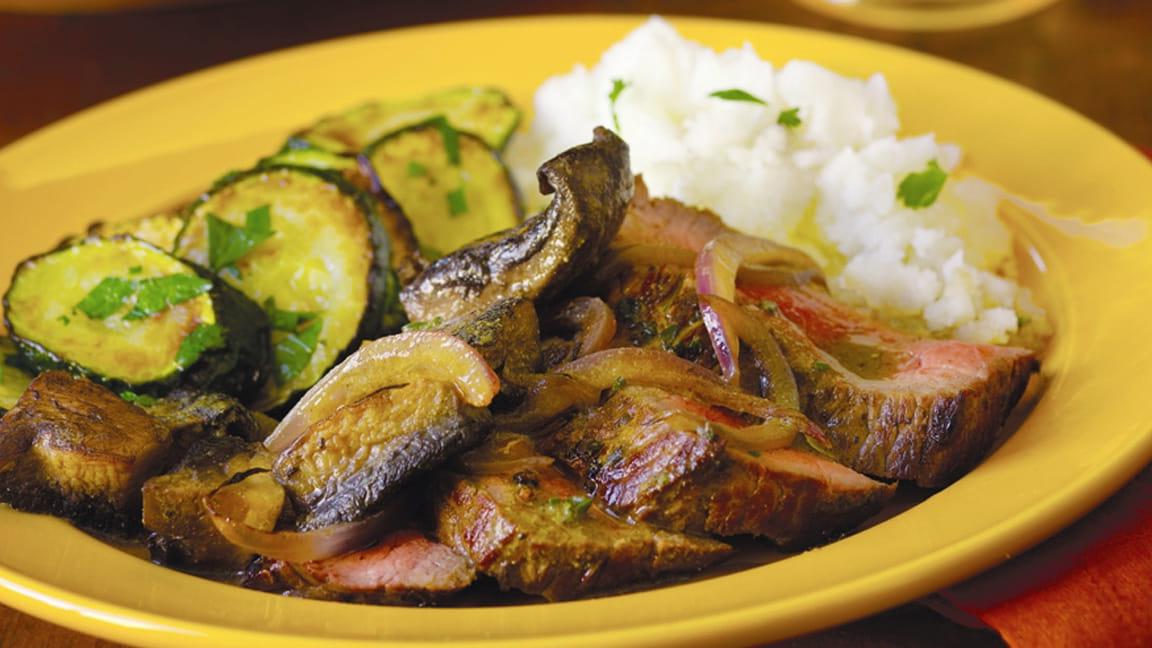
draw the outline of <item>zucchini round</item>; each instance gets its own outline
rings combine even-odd
[[[492,88],[462,87],[448,90],[413,100],[389,103],[371,102],[339,114],[324,118],[309,128],[295,135],[293,139],[306,141],[315,146],[338,152],[358,152],[374,141],[387,134],[441,115],[456,129],[473,133],[495,150],[502,150],[520,122],[521,113],[502,91]]]
[[[164,393],[177,386],[204,388],[249,399],[266,374],[268,322],[260,308],[202,269],[178,259],[146,242],[128,237],[90,238],[24,261],[18,266],[4,300],[6,324],[24,359],[37,370],[62,369],[91,378],[115,389],[147,393]]]
[[[32,380],[32,376],[24,369],[22,360],[15,345],[10,338],[0,336],[0,415],[12,408]]]
[[[122,235],[130,236],[152,244],[165,251],[171,251],[178,235],[184,226],[184,219],[179,213],[169,212],[162,213],[121,221],[93,223],[88,229],[87,235],[103,238],[110,238]]]
[[[394,198],[411,221],[416,237],[429,256],[439,256],[497,231],[512,227],[520,222],[522,214],[518,195],[507,169],[494,151],[478,137],[454,129],[440,117],[388,135],[367,146],[365,153],[381,183]]]
[[[227,175],[187,210],[187,225],[177,241],[175,254],[216,271],[220,278],[266,308],[272,320],[273,370],[255,406],[265,410],[280,406],[311,386],[362,340],[378,337],[383,331],[387,313],[399,311],[396,278],[390,267],[391,245],[373,199],[335,172],[269,162],[255,169]]]

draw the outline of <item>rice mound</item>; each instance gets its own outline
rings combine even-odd
[[[545,81],[535,93],[532,129],[514,139],[507,157],[522,188],[535,187],[534,170],[541,161],[584,141],[595,125],[614,126],[630,146],[634,172],[642,174],[653,196],[667,196],[714,211],[736,229],[805,249],[824,265],[833,294],[906,329],[977,342],[1004,343],[1021,340],[1021,325],[1044,326],[1044,314],[1016,281],[1011,235],[997,215],[1002,191],[976,177],[956,177],[962,153],[957,146],[937,142],[932,134],[900,138],[897,109],[884,77],[877,73],[866,79],[846,78],[811,62],[792,60],[778,69],[760,58],[750,45],[719,52],[682,38],[667,22],[655,16],[606,51],[592,70],[581,66]],[[897,199],[897,187],[908,174],[924,171],[933,159],[950,174],[937,200],[929,207],[911,210]],[[739,89],[765,102],[723,100],[709,95],[726,89]],[[782,111],[797,109],[801,124],[791,129],[777,122]],[[626,83],[613,103],[609,98],[616,80]]]

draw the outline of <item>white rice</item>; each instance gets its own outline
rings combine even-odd
[[[971,341],[1004,343],[1015,337],[1021,322],[1042,320],[1043,314],[1016,283],[1010,233],[997,216],[1001,192],[978,178],[950,176],[935,204],[912,210],[897,200],[897,186],[910,173],[923,171],[932,159],[951,173],[962,159],[959,147],[936,142],[933,136],[900,137],[897,110],[883,75],[860,79],[840,76],[811,62],[791,61],[778,69],[760,58],[750,45],[719,53],[683,38],[664,20],[654,17],[605,52],[598,65],[548,79],[536,92],[531,132],[514,139],[508,156],[526,195],[535,195],[534,169],[542,160],[588,139],[594,125],[614,126],[613,106],[608,97],[617,78],[627,83],[614,104],[620,134],[630,145],[634,172],[642,173],[653,196],[668,196],[713,210],[738,229],[803,248],[824,264],[833,294],[904,326]],[[768,105],[710,97],[711,92],[735,88],[748,92]],[[780,111],[798,108],[801,125],[792,130],[776,123]]]

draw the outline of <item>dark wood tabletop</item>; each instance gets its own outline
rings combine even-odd
[[[280,48],[350,34],[436,22],[523,14],[604,13],[699,15],[788,24],[866,37],[958,61],[1031,88],[1080,112],[1135,145],[1152,146],[1152,3],[1146,0],[1063,0],[1035,15],[994,27],[955,32],[906,33],[857,27],[809,12],[784,0],[715,0],[706,3],[692,0],[500,0],[481,3],[278,0],[205,3],[201,0],[190,7],[77,14],[21,14],[0,12],[0,146],[70,114],[129,91],[213,65]],[[919,602],[784,644],[797,647],[836,646],[970,646],[1003,645],[992,631],[961,626]],[[81,635],[0,606],[0,648],[63,646],[110,648],[116,644]],[[0,0],[0,7],[21,5],[21,1]]]

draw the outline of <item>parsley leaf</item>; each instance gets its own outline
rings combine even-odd
[[[205,351],[222,348],[225,344],[223,328],[217,324],[206,324],[202,323],[184,338],[177,352],[176,365],[182,369],[186,369],[195,363]]]
[[[70,325],[70,318],[66,315],[60,315],[57,319],[62,325],[66,326]]]
[[[813,363],[812,368],[814,371],[821,372],[829,371],[832,367],[830,365],[822,361],[817,361]]]
[[[120,277],[106,277],[77,304],[76,308],[92,319],[104,319],[118,311],[128,298],[135,293],[135,282]]]
[[[157,399],[148,395],[142,395],[130,390],[125,390],[118,395],[124,400],[142,407],[150,407],[156,404]]]
[[[680,327],[676,324],[670,324],[669,326],[660,331],[659,336],[665,350],[671,350],[680,331]]]
[[[168,307],[188,301],[209,291],[213,285],[211,281],[192,274],[176,274],[153,278],[145,279],[136,283],[136,303],[124,319],[129,320],[141,319],[162,311]]]
[[[571,497],[551,497],[545,502],[544,507],[549,514],[558,521],[564,523],[570,523],[578,521],[586,515],[592,503],[592,498],[585,496],[573,496]]]
[[[238,227],[219,218],[213,214],[207,214],[207,229],[209,245],[209,265],[214,272],[218,272],[240,259],[260,243],[268,239],[274,234],[270,226],[270,205],[263,205],[247,212],[244,227]]]
[[[273,329],[293,333],[297,332],[301,327],[310,323],[321,315],[317,312],[282,310],[276,306],[274,297],[269,297],[264,303],[264,309],[268,315]]]
[[[419,162],[413,160],[408,162],[407,169],[407,173],[408,177],[420,177],[427,174],[427,167]]]
[[[316,317],[313,322],[301,331],[290,333],[274,345],[274,351],[276,370],[276,377],[279,384],[285,384],[300,374],[308,365],[319,343],[319,338],[323,325],[322,317]]]
[[[450,213],[454,217],[466,213],[468,209],[467,199],[463,187],[448,192],[447,197]]]
[[[780,112],[777,118],[777,124],[778,124],[787,128],[794,128],[798,127],[803,123],[799,116],[799,108],[791,108],[793,109],[784,110]]]
[[[143,267],[140,265],[130,267],[128,271],[129,275],[134,275],[139,274],[143,271]]]
[[[931,160],[925,171],[909,173],[901,182],[897,191],[897,198],[902,201],[904,205],[912,209],[925,208],[932,205],[937,199],[949,175],[939,165],[936,160]]]
[[[431,124],[437,128],[440,133],[447,156],[450,164],[454,166],[459,166],[461,162],[461,157],[459,143],[459,133],[442,115],[430,120]]]
[[[612,117],[616,132],[619,133],[621,129],[616,110],[616,104],[620,94],[631,84],[621,79],[612,79],[612,88],[608,96],[609,97]]]
[[[755,103],[763,105],[768,105],[765,101],[743,90],[734,88],[721,90],[710,93],[710,97],[718,98],[729,101],[738,101]]]
[[[443,318],[440,316],[436,316],[432,320],[420,321],[414,321],[406,323],[401,329],[406,332],[435,329],[443,324]]]
[[[615,394],[626,386],[627,382],[625,378],[621,376],[617,376],[614,380],[611,386],[609,393],[609,397]]]

